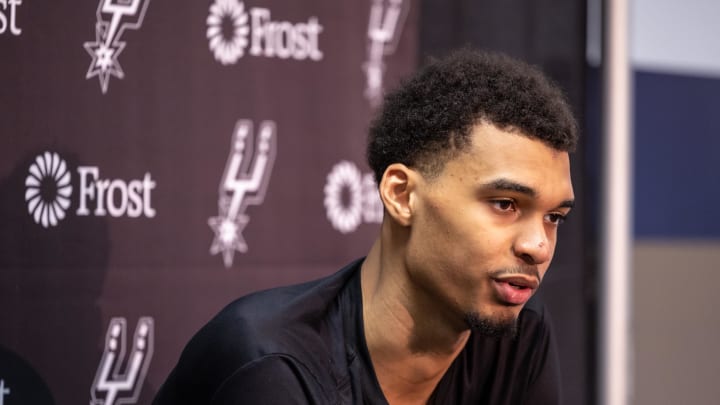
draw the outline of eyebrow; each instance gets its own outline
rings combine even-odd
[[[536,197],[537,193],[535,190],[528,186],[506,179],[498,179],[484,184],[480,187],[484,191],[510,191],[519,193],[524,194],[530,197]]]
[[[484,184],[480,188],[484,191],[509,191],[523,194],[534,199],[538,193],[532,188],[526,185],[507,179],[498,179]],[[574,200],[566,200],[559,204],[557,208],[573,208],[575,204]]]

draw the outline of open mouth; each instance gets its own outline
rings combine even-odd
[[[508,282],[509,285],[514,288],[519,289],[527,289],[530,288],[524,285],[519,284],[511,282]]]
[[[493,279],[493,285],[495,289],[496,296],[500,302],[506,305],[524,305],[530,298],[539,284],[535,281],[521,277],[513,277],[505,279]]]

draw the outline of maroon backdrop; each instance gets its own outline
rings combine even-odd
[[[226,303],[248,292],[326,275],[366,252],[376,234],[381,211],[364,157],[366,129],[383,92],[415,69],[417,61],[468,43],[481,48],[501,50],[539,65],[565,89],[577,113],[584,109],[584,2],[520,0],[497,1],[389,0],[284,2],[279,0],[112,0],[62,1],[0,0],[0,404],[149,403],[193,333]],[[578,205],[561,231],[558,251],[541,293],[553,316],[558,336],[566,403],[593,403],[594,331],[594,228],[586,202],[585,141],[573,157],[573,175]]]
[[[193,333],[226,303],[248,292],[329,274],[353,258],[363,255],[376,235],[380,210],[363,154],[367,127],[382,90],[416,69],[419,6],[406,0],[338,1],[220,0],[195,1],[145,0],[35,1],[2,0],[0,4],[0,135],[0,403],[149,403]]]

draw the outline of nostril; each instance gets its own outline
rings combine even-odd
[[[530,264],[536,264],[535,260],[530,254],[524,253],[520,255],[520,257],[525,263]]]

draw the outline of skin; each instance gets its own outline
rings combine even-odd
[[[568,152],[555,150],[538,140],[514,131],[503,130],[484,122],[473,127],[471,145],[449,160],[439,174],[428,176],[401,164],[389,165],[378,188],[386,210],[380,236],[371,249],[361,269],[364,324],[367,344],[379,383],[389,404],[425,404],[452,362],[462,350],[471,334],[464,314],[471,313],[496,322],[514,322],[525,304],[512,304],[503,300],[497,289],[498,280],[517,276],[535,286],[544,277],[554,253],[558,225],[571,209],[573,198]]]

